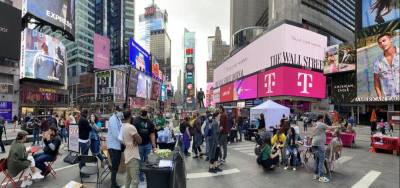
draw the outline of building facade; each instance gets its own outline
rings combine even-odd
[[[184,72],[183,76],[184,82],[184,91],[185,103],[187,107],[191,107],[194,108],[195,106],[195,93],[196,89],[195,81],[196,83],[195,76],[195,47],[196,43],[195,32],[192,32],[185,28],[184,31],[184,41],[183,39],[184,45]]]
[[[170,82],[171,80],[171,40],[168,34],[165,29],[161,30],[156,30],[151,32],[150,39],[150,47],[153,60],[155,58],[159,64],[160,69],[166,77],[166,81]]]
[[[223,61],[226,56],[229,55],[230,46],[228,45],[223,41],[222,40],[221,35],[221,31],[219,27],[216,27],[215,34],[215,36],[213,38],[214,40],[212,44],[212,55],[211,60],[207,62],[207,82],[213,82],[213,79],[214,69],[220,65]]]
[[[151,5],[145,8],[145,10],[144,14],[139,15],[139,20],[137,28],[137,36],[136,34],[135,39],[145,50],[150,51],[151,49],[151,38],[152,32],[158,31],[160,30],[164,30],[168,29],[166,28],[168,20],[168,15],[166,11],[167,10],[161,10],[156,4],[152,3]],[[163,32],[166,33],[166,31]]]
[[[134,35],[134,30],[135,26],[134,22],[135,16],[135,5],[134,0],[123,0],[119,1],[107,0],[95,0],[95,8],[96,12],[95,17],[95,32],[99,34],[108,36],[110,39],[110,47],[111,55],[110,60],[111,65],[121,65],[129,63],[129,38]]]

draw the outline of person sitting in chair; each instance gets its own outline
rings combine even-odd
[[[47,169],[45,163],[46,162],[50,162],[55,160],[57,155],[58,155],[60,146],[61,144],[61,140],[57,133],[57,128],[55,127],[50,127],[48,131],[43,133],[43,142],[45,146],[42,153],[36,154],[33,156],[35,160],[36,167],[40,169],[43,176],[47,176],[46,175],[51,172],[45,169]]]

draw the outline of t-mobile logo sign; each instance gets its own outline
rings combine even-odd
[[[313,76],[312,74],[302,73],[298,73],[297,80],[297,86],[302,87],[303,87],[301,92],[300,93],[310,94],[309,93],[308,88],[312,88],[313,86],[312,87]]]
[[[264,87],[267,88],[266,94],[267,93],[273,93],[272,88],[272,86],[275,86],[275,73],[268,73],[270,74],[266,74],[264,77]]]

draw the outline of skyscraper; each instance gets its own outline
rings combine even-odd
[[[212,56],[211,60],[207,62],[207,82],[213,82],[213,79],[214,69],[220,65],[223,61],[225,57],[229,54],[230,46],[225,44],[226,43],[222,41],[221,35],[221,31],[219,27],[217,25],[215,32],[214,40],[212,44]]]
[[[161,29],[163,30],[156,30],[151,32],[150,39],[150,44],[151,52],[153,59],[155,58],[159,64],[160,69],[166,77],[166,81],[171,81],[171,40],[168,34],[165,29]]]
[[[134,0],[122,0],[118,1],[110,0],[96,0],[95,8],[96,12],[95,21],[95,31],[100,34],[107,35],[110,39],[111,65],[120,65],[127,64],[129,60],[129,38],[134,35],[134,26],[135,28],[134,20],[135,16],[134,15],[135,11],[134,10],[135,7]]]
[[[215,40],[215,36],[209,36],[208,39],[208,60],[209,62],[212,58],[213,44]]]
[[[195,101],[195,93],[196,89],[195,84],[195,32],[191,32],[187,29],[185,27],[184,32],[184,95],[186,100],[186,104],[190,106],[194,107]]]

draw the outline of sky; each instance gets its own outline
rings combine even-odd
[[[196,32],[196,46],[195,51],[196,55],[195,60],[195,68],[197,90],[201,88],[206,89],[206,79],[207,75],[206,68],[206,63],[208,59],[208,36],[214,36],[216,26],[220,27],[222,34],[222,40],[227,42],[229,45],[230,13],[230,0],[155,0],[154,2],[162,9],[167,10],[168,18],[167,31],[171,39],[171,49],[172,83],[175,89],[177,88],[177,78],[179,73],[179,69],[183,68],[184,59],[183,56],[183,38],[184,28],[187,28],[189,31]],[[151,4],[152,0],[136,0],[135,4],[136,14],[142,14],[144,11],[144,7]]]

